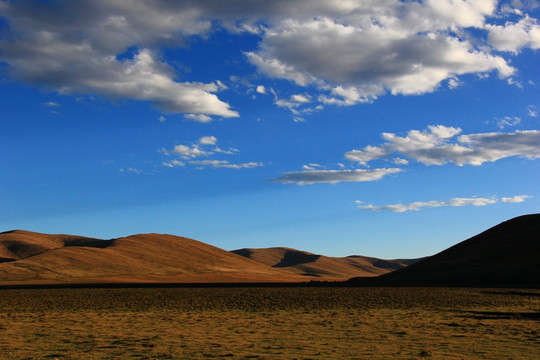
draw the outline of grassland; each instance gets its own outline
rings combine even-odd
[[[20,289],[0,289],[0,359],[326,359],[540,359],[540,290],[429,288],[390,288],[276,287],[272,288],[198,288]]]

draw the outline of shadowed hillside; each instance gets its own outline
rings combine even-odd
[[[370,284],[383,285],[445,285],[468,286],[525,286],[540,287],[540,214],[535,214],[518,217],[502,223],[482,233],[451,247],[444,251],[401,270],[377,278]],[[365,279],[351,279],[351,283],[365,283]]]
[[[16,230],[0,233],[0,262],[7,262],[14,261],[30,257],[51,250],[61,248],[65,246],[87,245],[93,243],[99,246],[99,244],[107,244],[111,243],[102,240],[83,237],[79,236],[65,235],[61,234],[55,235],[44,234],[20,230]]]
[[[231,251],[233,252],[271,267],[282,269],[294,274],[322,278],[345,279],[357,276],[366,277],[372,277],[387,273],[403,267],[410,263],[414,263],[416,260],[385,260],[363,256],[331,257],[313,254],[308,252],[282,247],[256,249],[248,248]]]
[[[151,234],[143,234],[110,240],[103,240],[67,235],[49,235],[17,230],[0,234],[0,283],[6,284],[23,283],[128,282],[256,282],[303,281],[303,277],[272,268],[221,249],[190,239],[171,235]]]

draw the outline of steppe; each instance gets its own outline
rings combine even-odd
[[[247,288],[216,287],[212,288],[130,288],[0,289],[0,359],[406,359],[540,359],[540,291],[519,289],[331,287],[267,287]]]

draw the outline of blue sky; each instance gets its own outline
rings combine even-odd
[[[229,250],[245,247],[287,246],[332,256],[359,254],[387,258],[428,256],[514,216],[539,212],[540,148],[540,9],[536,1],[331,1],[135,1],[80,1],[0,1],[0,231],[18,229],[111,238],[144,232],[168,233],[190,237]]]

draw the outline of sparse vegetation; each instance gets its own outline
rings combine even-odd
[[[238,359],[256,358],[267,359],[410,359],[419,358],[442,359],[531,359],[540,357],[540,290],[528,290],[433,288],[356,288],[324,287],[302,288],[286,287],[264,288],[138,288],[80,289],[40,289],[0,290],[0,359],[185,359],[225,358]]]

